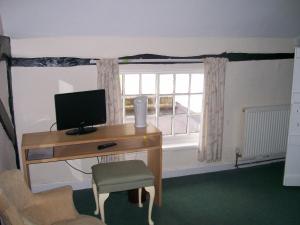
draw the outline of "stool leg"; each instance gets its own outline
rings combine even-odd
[[[150,187],[145,187],[145,190],[149,193],[150,197],[149,204],[148,215],[148,219],[149,225],[153,225],[155,223],[152,220],[152,210],[155,194],[155,190],[154,186],[148,186]]]
[[[138,188],[138,201],[139,199],[138,207],[141,208],[143,207],[143,205],[141,201],[142,195],[142,188]]]
[[[92,180],[92,186],[95,200],[96,206],[96,210],[95,208],[94,215],[100,214],[99,213],[99,205],[98,200],[97,187],[93,179]]]
[[[106,200],[109,196],[109,193],[103,193],[99,194],[99,205],[101,218],[104,223],[105,221],[105,215],[104,208],[104,204]]]

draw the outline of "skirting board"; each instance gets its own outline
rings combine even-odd
[[[227,164],[223,163],[217,163],[217,166],[216,164],[212,165],[207,165],[196,168],[180,168],[172,170],[167,170],[163,172],[163,178],[167,178],[184,176],[191,175],[206,173],[235,169],[234,164],[230,163]],[[68,181],[51,183],[39,184],[32,184],[32,191],[35,193],[55,188],[68,185],[72,186],[73,190],[79,190],[84,189],[91,188],[91,179],[85,179],[85,180],[69,182]]]
[[[64,186],[72,186],[72,189],[75,190],[79,190],[84,189],[91,188],[91,180],[89,179],[84,179],[86,180],[78,181],[74,181],[72,182],[68,181],[51,183],[37,184],[33,184],[32,187],[32,192],[35,193],[52,189]]]
[[[176,169],[170,170],[165,170],[163,173],[163,178],[168,178],[184,176],[200,174],[207,173],[222,171],[235,169],[234,164],[230,163],[219,163],[211,165],[207,164],[203,166],[199,167],[189,168],[184,168],[184,167]]]
[[[283,185],[286,186],[300,186],[300,175],[285,175]]]
[[[168,178],[184,176],[200,174],[207,173],[223,171],[228,170],[236,169],[234,163],[216,163],[212,164],[204,164],[198,167],[191,168],[185,167],[177,168],[172,170],[165,169],[163,172],[163,178]],[[39,184],[32,184],[32,191],[35,193],[55,188],[68,185],[72,186],[73,190],[79,190],[84,189],[91,188],[91,179],[84,179],[84,180],[73,182],[68,181],[62,182],[51,183]],[[289,186],[300,186],[300,176],[292,176],[284,179],[289,182]],[[274,162],[265,162],[263,163],[256,163],[249,165],[242,166],[244,167],[242,168],[272,163]],[[286,185],[285,183],[284,181],[284,185]],[[281,161],[283,160],[278,160]]]

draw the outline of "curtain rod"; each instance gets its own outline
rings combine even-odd
[[[142,58],[134,59],[119,58],[118,60],[119,64],[165,64],[186,63],[202,63],[202,60],[198,59],[192,59],[188,58],[182,59],[175,59],[171,58],[165,59],[154,59],[156,58],[150,59],[146,59]],[[90,62],[90,64],[96,64],[96,61],[100,59],[91,59]]]
[[[267,60],[286,59],[294,58],[294,53],[228,53],[224,52],[224,53],[216,55],[204,55],[184,57],[179,57],[159,55],[149,54],[143,54],[130,56],[120,57],[119,60],[119,64],[176,64],[180,63],[184,64],[193,63],[201,63],[204,58],[213,57],[218,58],[222,57],[227,58],[230,62],[237,61]],[[39,58],[11,58],[11,66],[30,67],[67,67],[83,65],[95,65],[98,59],[92,58],[86,58],[64,57],[41,57]]]
[[[216,58],[226,58],[230,61],[243,61],[258,60],[279,59],[283,59],[292,58],[294,57],[294,53],[230,53],[224,52],[220,54],[209,54],[194,56],[181,57],[150,54],[144,54],[129,56],[120,57],[119,60],[129,60],[127,61],[134,60],[152,60],[152,61],[156,59],[159,60],[163,60],[166,62],[173,60],[183,61],[200,62],[204,59],[207,58],[211,57]]]

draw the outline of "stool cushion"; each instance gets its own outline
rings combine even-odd
[[[134,189],[142,187],[153,186],[154,181],[154,177],[152,173],[148,168],[143,161],[139,160],[129,160],[127,161],[123,161],[106,163],[102,163],[92,166],[92,173],[93,179],[97,187],[99,193],[107,193],[127,190]]]

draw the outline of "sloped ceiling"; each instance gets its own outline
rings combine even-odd
[[[5,35],[15,38],[34,37],[79,36],[106,36],[171,37],[264,37],[295,38],[300,36],[300,0],[20,0],[0,0],[0,11]]]

